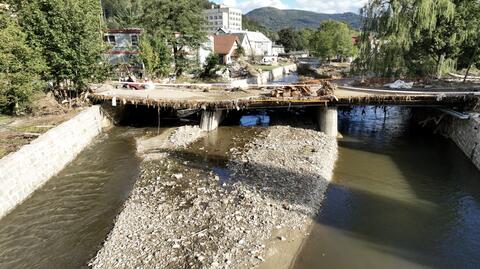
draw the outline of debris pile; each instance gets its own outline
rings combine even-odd
[[[230,78],[236,78],[236,79],[252,77],[259,75],[259,73],[252,65],[245,61],[236,61],[227,67],[230,73]]]
[[[310,86],[304,85],[296,85],[294,86],[288,86],[278,87],[271,91],[271,96],[274,97],[279,98],[284,97],[282,98],[293,97],[305,97],[312,96],[312,91]]]
[[[337,88],[336,84],[332,83],[328,81],[322,81],[321,86],[322,84],[322,88],[317,91],[317,96],[321,97],[322,96],[330,96],[334,95]]]
[[[185,147],[195,141],[206,134],[201,129],[199,126],[182,126],[173,132],[169,139],[171,143],[179,147]]]

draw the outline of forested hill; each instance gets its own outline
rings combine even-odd
[[[269,29],[276,31],[286,28],[292,27],[297,29],[308,28],[318,28],[321,21],[330,20],[342,21],[345,22],[355,29],[361,29],[361,17],[357,14],[353,13],[333,14],[325,14],[299,10],[282,10],[270,7],[266,7],[253,10],[245,15],[250,19]]]

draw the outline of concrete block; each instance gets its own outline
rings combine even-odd
[[[214,130],[218,128],[220,124],[223,119],[224,114],[223,111],[203,111],[202,113],[200,127],[203,131],[205,131],[209,132]]]
[[[329,136],[336,137],[338,136],[338,117],[337,108],[335,107],[322,107],[318,109],[317,116],[319,126],[320,130]]]

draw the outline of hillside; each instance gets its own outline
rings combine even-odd
[[[330,20],[336,20],[345,22],[355,29],[361,29],[361,17],[357,14],[353,13],[333,14],[325,14],[299,10],[282,10],[270,7],[266,7],[250,11],[246,16],[250,19],[272,30],[277,31],[286,28],[292,27],[297,29],[306,28],[317,28],[321,21]]]

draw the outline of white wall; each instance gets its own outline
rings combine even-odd
[[[109,126],[109,121],[103,115],[99,106],[94,106],[87,109],[72,119],[60,125],[44,134],[30,144],[23,147],[20,150],[5,157],[0,160],[0,219],[7,214],[31,195],[35,190],[39,188],[53,176],[59,172],[69,163],[74,160],[79,153],[101,132],[103,128]]]

